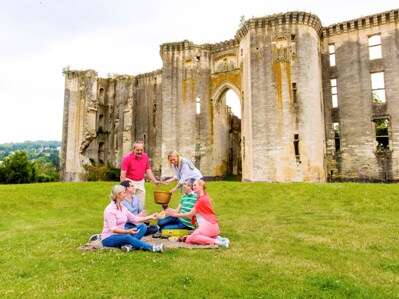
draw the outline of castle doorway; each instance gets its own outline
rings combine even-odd
[[[241,150],[241,104],[240,99],[236,93],[231,89],[226,90],[226,104],[231,110],[230,122],[229,135],[229,156],[227,172],[227,176],[236,176],[241,180],[242,171]]]
[[[241,115],[242,111],[240,98],[237,90],[226,85],[216,98],[214,110],[214,150],[216,165],[218,165],[217,174],[224,177],[235,178],[241,180],[242,170],[241,143]]]

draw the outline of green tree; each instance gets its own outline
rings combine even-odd
[[[41,157],[33,162],[36,172],[36,181],[39,182],[43,182],[58,181],[59,179],[59,172],[57,168],[51,163],[53,162],[48,162],[45,158]]]
[[[0,171],[1,174],[0,177],[3,183],[28,183],[36,181],[36,170],[32,162],[31,163],[28,159],[27,153],[23,151],[17,151],[9,156],[5,158],[3,162],[0,166],[1,170]]]

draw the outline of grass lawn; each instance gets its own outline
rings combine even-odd
[[[224,235],[231,239],[231,248],[226,250],[172,250],[159,254],[137,251],[127,254],[117,251],[79,252],[78,246],[85,243],[90,234],[101,231],[103,209],[107,204],[112,183],[100,182],[96,183],[57,183],[22,185],[0,185],[0,298],[26,297],[101,298],[339,298],[399,298],[399,185],[367,184],[278,184],[223,182],[210,182],[208,188]],[[160,210],[152,201],[152,185],[147,185],[147,206],[149,211]],[[179,199],[174,197],[173,206]]]

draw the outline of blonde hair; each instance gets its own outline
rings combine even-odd
[[[198,179],[194,181],[201,186],[205,194],[206,190],[206,185],[205,181],[201,179]]]
[[[168,161],[171,156],[176,156],[177,158],[178,164],[179,166],[181,161],[181,157],[180,153],[174,150],[175,151],[169,151],[167,155],[167,157]]]
[[[125,192],[126,188],[124,186],[118,185],[114,185],[112,188],[111,192],[109,198],[110,196],[110,200],[115,201],[117,195],[122,192]]]

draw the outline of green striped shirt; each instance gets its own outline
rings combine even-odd
[[[195,204],[197,199],[197,195],[194,193],[190,193],[192,194],[184,194],[181,199],[180,204],[180,213],[186,213],[191,211]],[[180,220],[183,224],[191,228],[194,228],[193,224],[191,223],[191,219],[182,217]]]

